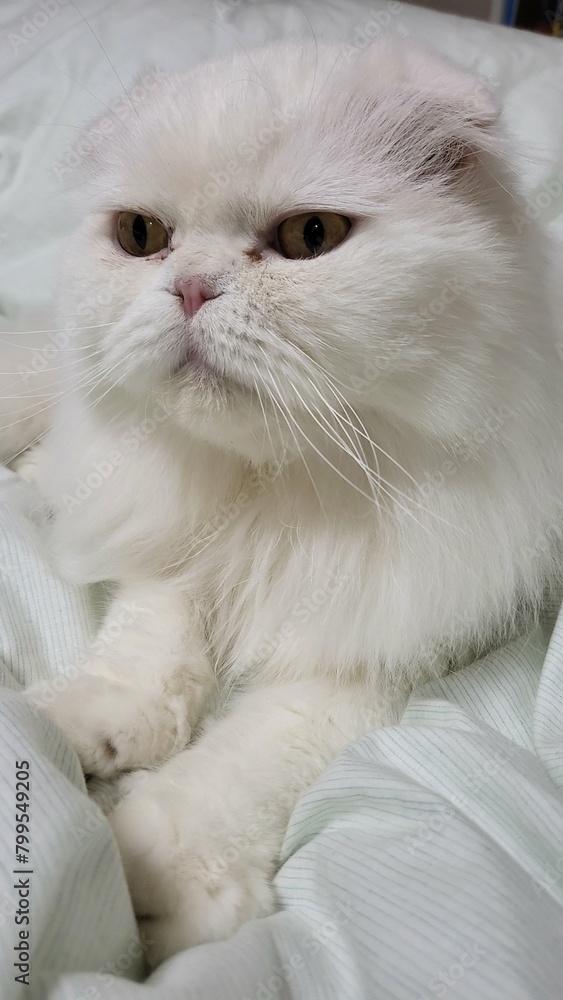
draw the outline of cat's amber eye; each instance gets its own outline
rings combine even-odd
[[[342,242],[347,235],[351,227],[351,221],[345,216],[328,212],[307,213],[293,216],[286,219],[277,227],[277,242],[280,252],[286,257],[292,259],[303,259],[315,257],[333,249]]]
[[[169,235],[167,229],[155,218],[132,211],[123,211],[117,216],[116,231],[117,240],[124,251],[132,256],[147,257],[158,253],[168,247],[169,241]]]

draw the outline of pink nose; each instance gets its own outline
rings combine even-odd
[[[184,312],[187,318],[192,318],[195,314],[207,300],[216,297],[204,280],[201,276],[195,276],[188,279],[176,279],[174,288],[177,294],[181,297]]]

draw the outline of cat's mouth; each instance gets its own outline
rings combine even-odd
[[[209,351],[190,330],[182,330],[177,340],[174,353],[175,357],[171,365],[169,373],[170,378],[188,376],[194,372],[202,376],[218,379],[222,374],[210,356]]]
[[[189,378],[193,375],[203,378],[217,380],[225,378],[203,353],[197,349],[189,348],[179,362],[174,365],[170,373],[170,377],[175,378]]]
[[[217,365],[203,348],[192,342],[183,346],[182,355],[170,371],[170,377],[187,385],[196,382],[200,385],[204,383],[211,388],[215,385],[223,389],[229,388],[247,389],[238,379],[230,373],[226,372],[223,366]]]
[[[239,377],[235,366],[228,364],[228,359],[219,358],[203,332],[202,333],[193,322],[182,329],[176,343],[175,357],[170,367],[169,376],[180,388],[202,388],[208,391],[215,389],[223,394],[229,390],[248,395],[253,393],[244,379]]]
[[[175,368],[175,373],[179,373],[185,370],[194,368],[200,370],[208,372],[211,374],[216,374],[216,370],[203,350],[194,344],[190,344],[185,347],[184,354]]]

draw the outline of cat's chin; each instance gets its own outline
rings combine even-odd
[[[277,463],[288,462],[291,450],[287,441],[281,437],[278,425],[266,429],[264,422],[264,413],[256,399],[253,391],[219,379],[215,383],[212,377],[198,377],[197,372],[186,373],[186,378],[176,380],[176,385],[162,394],[169,417],[175,426],[190,437],[195,438],[225,453],[231,453],[233,458],[258,467],[271,462]]]
[[[171,377],[176,378],[193,380],[194,379],[200,381],[204,379],[209,379],[217,381],[226,381],[226,377],[213,363],[206,353],[200,349],[197,345],[189,344],[186,348],[183,355],[174,366],[171,372]]]
[[[253,391],[234,375],[215,365],[211,359],[196,348],[190,348],[185,357],[181,359],[171,371],[169,381],[179,393],[194,393],[198,401],[206,401],[211,393],[216,395],[219,400],[232,400],[234,396],[247,396],[254,395]]]
[[[199,359],[190,358],[174,368],[170,375],[170,382],[178,393],[198,393],[202,391],[206,397],[211,392],[216,392],[221,395],[229,392],[230,382],[225,376],[207,362]]]

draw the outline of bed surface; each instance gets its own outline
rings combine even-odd
[[[70,587],[53,577],[41,553],[42,512],[32,489],[7,470],[0,470],[0,769],[3,808],[0,823],[0,997],[45,1000],[197,1000],[423,1000],[435,996],[488,1000],[560,1000],[563,922],[563,619],[552,631],[556,608],[547,609],[546,624],[531,636],[413,696],[401,725],[373,734],[349,749],[302,799],[290,823],[276,885],[281,909],[274,917],[246,925],[232,941],[201,947],[173,958],[143,984],[143,956],[115,843],[100,810],[87,798],[78,760],[60,732],[20,699],[19,690],[33,680],[54,678],[77,662],[99,619],[104,594]],[[293,35],[348,41],[361,47],[385,27],[428,43],[488,78],[524,151],[517,164],[528,193],[528,211],[563,241],[563,48],[562,42],[424,11],[399,3],[305,0],[296,5],[282,2],[150,0],[21,0],[0,6],[0,321],[12,355],[1,371],[22,366],[51,343],[48,334],[9,335],[13,331],[45,330],[60,253],[77,214],[76,196],[67,190],[70,148],[85,124],[113,104],[146,64],[177,70],[234,48]],[[15,906],[15,761],[28,760],[32,768],[31,985],[14,982]],[[1,396],[12,376],[0,375]]]

